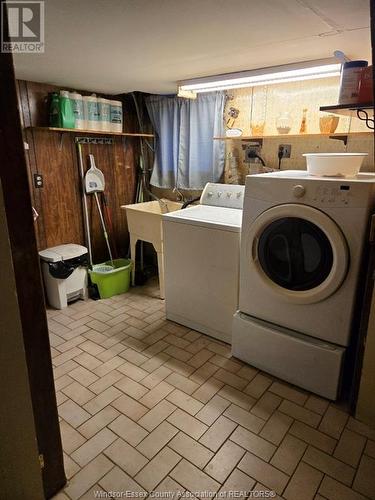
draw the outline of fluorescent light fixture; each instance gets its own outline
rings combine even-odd
[[[340,75],[341,69],[341,63],[334,58],[317,60],[253,70],[226,74],[195,79],[179,82],[178,87],[178,92],[191,92],[196,93],[249,87],[315,79],[332,77]]]

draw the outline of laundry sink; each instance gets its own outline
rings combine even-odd
[[[139,239],[153,243],[155,240],[162,241],[162,214],[178,210],[182,207],[182,203],[163,199],[159,201],[152,201],[128,205],[121,206],[121,208],[126,210],[129,232],[137,235]]]
[[[121,206],[126,212],[128,227],[130,235],[131,259],[135,264],[136,252],[136,244],[138,240],[142,240],[151,243],[154,247],[157,253],[158,260],[160,291],[160,297],[164,299],[164,278],[163,245],[162,222],[162,214],[178,210],[182,207],[182,203],[163,199],[159,201],[153,201]],[[132,277],[132,283],[135,284],[135,266],[133,266]]]

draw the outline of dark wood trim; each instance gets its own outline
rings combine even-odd
[[[45,496],[49,498],[65,485],[66,481],[63,464],[63,457],[54,384],[46,314],[32,213],[32,206],[29,188],[28,175],[17,98],[17,91],[11,54],[0,54],[0,150],[0,176],[3,192],[15,274],[18,301],[20,310],[25,350],[36,430],[39,453],[44,456],[43,481]]]
[[[24,140],[27,144],[29,149],[25,151],[27,162],[29,166],[28,170],[29,186],[33,186],[33,175],[39,172],[38,171],[33,133],[32,129],[24,130]],[[20,114],[21,120],[21,125],[24,127],[30,126],[31,122],[30,106],[28,97],[27,86],[27,81],[17,81]],[[43,220],[43,207],[40,190],[34,189],[30,189],[31,197],[33,206],[36,210],[41,220]],[[38,248],[46,248],[46,238],[44,226],[38,226],[38,231],[36,231],[37,242]]]
[[[367,254],[367,264],[365,270],[365,275],[363,278],[363,301],[358,319],[359,323],[358,332],[358,339],[354,350],[355,359],[353,363],[354,367],[351,376],[351,389],[349,398],[351,412],[355,414],[360,387],[367,332],[368,331],[374,285],[375,263],[375,242],[371,242],[368,247]],[[375,46],[375,0],[370,0],[370,15],[371,33],[372,61],[374,64]],[[375,85],[373,85],[373,101],[375,104]],[[375,70],[373,65],[373,80],[375,83]],[[375,130],[372,134],[375,142]],[[375,163],[375,150],[374,152],[374,165]]]

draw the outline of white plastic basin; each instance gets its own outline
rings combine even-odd
[[[308,153],[302,155],[306,158],[308,174],[314,176],[340,176],[351,177],[356,176],[359,172],[363,161],[366,156],[368,156],[368,153]]]
[[[152,243],[155,247],[159,248],[162,240],[162,214],[174,211],[181,209],[182,203],[163,199],[160,204],[158,201],[152,201],[122,206],[120,207],[127,210],[126,211],[129,232],[134,235],[136,235],[138,239]]]
[[[182,208],[182,203],[168,200],[162,199],[160,203],[157,201],[152,201],[122,206],[121,209],[125,209],[128,223],[128,229],[130,234],[131,260],[135,264],[136,252],[136,241],[141,240],[151,243],[154,247],[157,253],[159,273],[160,293],[160,297],[164,299],[164,266],[163,241],[162,214],[178,210]],[[135,285],[135,266],[133,264],[132,273],[132,284]]]

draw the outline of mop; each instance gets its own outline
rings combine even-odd
[[[100,220],[110,259],[111,263],[111,266],[107,265],[94,266],[96,272],[100,272],[104,273],[108,272],[113,271],[114,267],[113,258],[112,254],[108,235],[107,231],[98,196],[98,193],[104,192],[105,186],[105,181],[103,173],[96,167],[94,157],[91,153],[89,156],[90,167],[85,176],[85,186],[86,194],[93,194],[95,199],[99,214]]]

